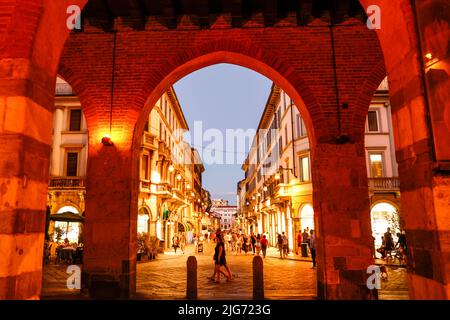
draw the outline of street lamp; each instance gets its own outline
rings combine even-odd
[[[286,170],[291,172],[292,173],[294,177],[296,177],[293,169],[291,168],[284,168],[281,166],[280,166],[277,173],[276,173],[274,177],[276,181],[281,179],[281,176],[280,172],[285,171],[286,171]]]
[[[171,165],[168,167],[168,171],[170,172],[174,172],[175,169],[173,165]]]

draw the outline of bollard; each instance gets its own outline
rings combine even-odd
[[[187,299],[197,299],[197,261],[195,256],[190,256],[187,260],[187,294],[186,292]]]
[[[261,300],[264,299],[264,286],[263,265],[263,259],[259,256],[255,256],[253,259],[253,299],[257,300]]]

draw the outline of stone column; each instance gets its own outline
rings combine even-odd
[[[41,293],[46,204],[51,143],[54,88],[55,80],[43,70],[39,69],[26,59],[1,59],[0,65],[0,216],[0,299],[38,299]]]
[[[315,216],[317,265],[318,295],[320,299],[366,299],[372,296],[366,285],[367,273],[367,267],[374,263],[371,251],[373,243],[372,239],[367,178],[365,159],[364,144],[361,140],[359,143],[350,143],[341,145],[321,143],[316,145],[312,157],[314,194],[313,195]]]
[[[88,290],[91,295],[98,298],[128,298],[136,292],[137,222],[139,182],[137,164],[132,165],[133,161],[138,161],[138,157],[132,160],[131,145],[131,135],[124,133],[119,136],[112,135],[113,146],[104,146],[97,133],[91,130],[90,135],[89,156],[86,193],[86,215],[84,235],[85,247],[83,273],[83,288]],[[132,168],[137,168],[134,175]]]

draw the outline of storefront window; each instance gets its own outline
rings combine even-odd
[[[400,226],[398,213],[396,208],[392,205],[388,203],[378,203],[373,207],[371,211],[372,229],[372,234],[375,239],[375,247],[377,248],[381,246],[382,242],[382,237],[389,227],[390,227],[394,242],[396,242],[397,238],[396,234],[400,232]]]
[[[55,242],[62,241],[66,238],[68,239],[70,243],[77,243],[79,239],[80,231],[80,222],[55,221],[54,226],[53,238]],[[76,208],[72,206],[63,206],[58,210],[56,214],[62,214],[68,212],[76,214],[80,214]]]
[[[314,228],[314,210],[312,206],[308,204],[305,204],[300,210],[300,222],[302,230],[309,228],[309,230],[313,230]]]
[[[149,221],[149,215],[146,209],[142,208],[139,210],[138,219],[138,225],[137,230],[138,228],[138,233],[148,233]]]

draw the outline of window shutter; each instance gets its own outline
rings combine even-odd
[[[368,126],[369,132],[378,132],[379,130],[378,125],[378,121],[377,112],[375,111],[369,111],[368,114]]]
[[[78,153],[74,152],[69,152],[71,153],[67,153],[67,173],[66,171],[67,176],[78,176]]]
[[[81,131],[81,120],[82,114],[81,110],[77,109],[79,110],[70,110],[70,123],[69,130],[72,131]]]

